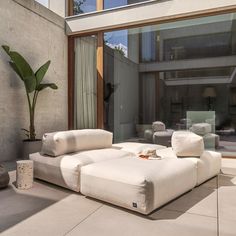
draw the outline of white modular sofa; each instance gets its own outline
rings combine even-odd
[[[80,192],[85,195],[98,199],[139,212],[143,214],[148,214],[157,208],[186,192],[210,178],[218,174],[220,170],[221,155],[217,153],[204,151],[203,138],[190,132],[175,132],[172,137],[172,148],[166,148],[163,146],[151,144],[129,143],[124,143],[112,145],[112,134],[106,131],[100,130],[81,130],[75,131],[59,132],[55,134],[46,134],[43,141],[42,154],[37,153],[30,155],[30,159],[34,160],[35,177]],[[162,158],[159,160],[149,160],[141,159],[136,155],[146,149],[156,150],[156,153]],[[68,154],[74,151],[77,153]]]

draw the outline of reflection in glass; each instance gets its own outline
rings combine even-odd
[[[73,0],[74,6],[73,4],[73,9],[74,15],[96,11],[96,0]]]
[[[111,92],[108,100],[104,101],[105,113],[105,128],[112,131],[116,142],[121,141],[157,142],[159,133],[155,134],[151,124],[155,121],[162,121],[167,129],[159,131],[169,139],[167,143],[170,145],[171,134],[170,130],[186,129],[191,130],[196,123],[196,119],[188,117],[188,112],[198,112],[202,114],[214,112],[214,116],[202,119],[199,123],[204,123],[206,139],[210,140],[205,148],[216,149],[228,155],[235,155],[236,151],[236,63],[236,25],[235,14],[226,14],[222,15],[201,18],[148,26],[105,33],[104,72],[105,94]]]

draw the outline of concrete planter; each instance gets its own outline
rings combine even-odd
[[[29,159],[29,154],[37,152],[40,152],[42,144],[42,141],[40,140],[31,141],[27,140],[24,140],[23,143],[22,151],[22,155],[21,155],[20,159],[24,159],[25,160]]]

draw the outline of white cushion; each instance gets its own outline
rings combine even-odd
[[[173,133],[171,142],[173,150],[177,156],[183,157],[185,156],[189,157],[190,156],[195,156],[200,157],[204,150],[204,145],[203,138],[200,136],[188,131],[177,131]]]
[[[211,125],[207,123],[195,123],[197,124],[193,124],[191,128],[191,131],[199,135],[204,135],[211,132]]]
[[[160,121],[156,121],[152,123],[152,128],[154,132],[161,131],[165,131],[166,128],[164,123]]]
[[[104,149],[92,150],[87,151],[83,151],[76,153],[59,156],[54,158],[37,153],[30,154],[30,159],[34,161],[34,177],[41,179],[46,181],[78,192],[80,189],[80,171],[81,167],[89,164],[97,162],[110,160],[116,158],[120,158],[133,156],[135,155],[121,150],[117,150],[112,148],[108,148]]]
[[[69,153],[77,152],[81,150],[87,150],[104,148],[108,148],[112,146],[112,139],[113,135],[109,132],[104,130],[96,129],[85,129],[83,130],[76,130],[64,131],[52,133],[47,133],[43,135],[42,144],[42,148],[41,153],[51,156],[58,156]]]
[[[166,148],[165,146],[153,144],[146,143],[128,142],[125,142],[121,143],[113,144],[112,147],[117,149],[125,151],[136,154],[141,153],[147,150],[157,150]]]
[[[192,188],[196,185],[196,174],[194,162],[192,163],[183,159],[177,159],[145,160],[138,158],[120,158],[98,163],[96,163],[82,167],[81,172],[81,192],[85,195],[115,204],[144,214],[148,214],[157,208],[179,196]]]

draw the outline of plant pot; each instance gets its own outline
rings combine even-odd
[[[31,140],[23,140],[23,141],[22,153],[20,159],[24,159],[25,160],[29,159],[29,154],[36,153],[34,152],[39,152],[41,151],[42,141],[39,139],[33,141]]]

